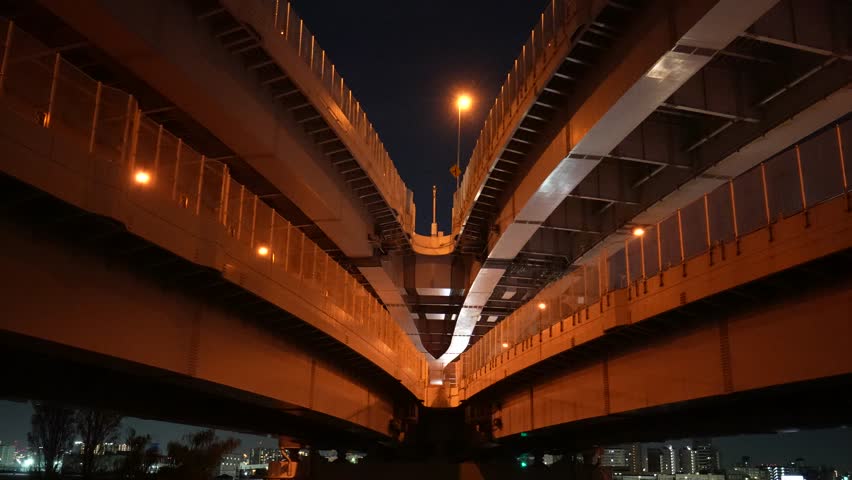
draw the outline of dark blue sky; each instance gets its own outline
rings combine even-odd
[[[414,192],[418,208],[417,232],[428,233],[431,220],[431,186],[437,183],[439,190],[438,219],[440,228],[449,234],[452,199],[455,182],[448,169],[455,163],[456,149],[457,114],[453,103],[456,92],[469,91],[475,100],[472,110],[464,115],[462,137],[462,165],[466,164],[489,109],[510,68],[548,0],[433,0],[418,2],[399,0],[293,0],[294,7],[325,50],[367,113],[406,183]]]

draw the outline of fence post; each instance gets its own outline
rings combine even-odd
[[[658,222],[656,225],[657,242],[658,268],[658,273],[660,281],[660,286],[663,286],[663,264],[661,248],[661,240],[662,232],[660,227],[662,222]]]
[[[803,177],[803,169],[801,160],[800,149],[798,145],[796,145],[795,148],[800,188],[800,192],[801,196],[803,211],[805,219],[805,226],[808,227],[810,223],[809,224],[809,219],[807,201],[806,194]]]
[[[238,214],[237,223],[237,232],[236,237],[238,241],[241,236],[241,232],[243,224],[243,219],[244,197],[245,188],[242,184],[240,187],[240,194]]]
[[[131,117],[133,110],[134,101],[132,95],[128,95],[125,114],[125,123],[122,136],[122,142],[120,154],[120,161],[125,162],[128,157],[128,139],[132,125],[131,121]],[[134,118],[135,114],[133,114]]]
[[[279,7],[280,0],[275,0],[274,10],[273,21],[273,29],[277,29],[278,25]]]
[[[290,18],[291,6],[289,0],[287,2],[286,14],[285,23],[286,21],[284,33],[285,39],[287,41],[289,41],[289,32]]]
[[[94,109],[91,127],[90,131],[89,148],[88,150],[90,154],[94,152],[94,146],[96,137],[97,125],[99,118],[99,113],[101,101],[102,93],[102,83],[98,82],[97,84]]]
[[[763,193],[764,207],[765,218],[769,235],[769,241],[773,241],[773,236],[771,216],[768,194],[768,187],[766,179],[766,163],[764,162],[760,164],[761,181]]]
[[[42,126],[46,128],[50,127],[51,116],[53,112],[59,72],[61,56],[58,52],[55,55],[53,72],[52,77],[47,110],[42,122]]]
[[[733,180],[729,180],[729,185],[730,199],[732,210],[732,220],[734,236],[737,241],[739,238],[737,216],[736,207],[736,203],[735,190],[733,184]]]
[[[285,271],[289,271],[289,263],[290,254],[289,254],[291,234],[292,224],[288,222],[287,227],[287,231],[284,250],[285,254],[285,262],[284,267]]]
[[[625,239],[624,243],[625,261],[625,268],[627,284],[628,289],[630,287],[631,279],[631,275],[629,261],[629,239]]]
[[[200,211],[201,203],[203,188],[203,180],[206,160],[206,156],[202,154],[199,168],[199,172],[197,186],[197,195],[196,200],[195,211],[196,215],[200,215]]]
[[[8,28],[6,34],[2,59],[0,62],[0,95],[3,94],[4,83],[8,66],[13,37],[14,21],[9,20],[8,23]]]
[[[161,144],[163,131],[163,126],[160,124],[158,128],[158,131],[156,143],[154,156],[154,160],[153,173],[156,179],[158,172]]]
[[[270,222],[269,245],[269,251],[270,263],[274,263],[275,259],[274,258],[274,252],[273,243],[274,239],[275,219],[276,214],[275,210],[271,208],[270,211]]]
[[[227,222],[228,191],[230,184],[228,180],[228,166],[224,164],[222,174],[222,181],[220,190],[219,213],[219,217],[222,224],[226,226]]]
[[[172,189],[172,201],[176,200],[177,196],[177,192],[178,178],[180,170],[180,166],[181,152],[183,145],[182,139],[179,138],[177,144],[175,164],[174,175]]]
[[[141,110],[135,107],[134,111],[132,128],[130,132],[129,170],[132,176],[135,169],[136,159],[138,146],[139,132],[141,120]]]
[[[644,234],[639,237],[640,245],[640,251],[641,273],[642,279],[645,280],[646,278],[645,254],[644,240],[645,236]]]
[[[252,218],[251,223],[250,240],[249,244],[252,249],[254,248],[255,230],[256,217],[257,207],[257,201],[258,197],[256,195],[253,197]]]
[[[705,219],[705,224],[706,236],[707,248],[710,249],[712,245],[710,225],[709,216],[709,206],[708,195],[704,194],[703,198]]]

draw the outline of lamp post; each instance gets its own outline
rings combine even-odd
[[[457,154],[456,169],[455,168],[456,176],[456,188],[459,189],[460,167],[460,149],[461,125],[462,111],[466,111],[471,107],[472,101],[471,97],[466,94],[462,94],[457,97],[456,104],[458,112]]]

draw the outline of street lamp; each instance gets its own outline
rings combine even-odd
[[[472,104],[472,98],[466,94],[462,94],[457,97],[456,104],[458,112],[458,123],[457,146],[457,158],[456,167],[454,171],[456,178],[456,183],[457,191],[459,188],[459,180],[461,172],[460,167],[460,148],[461,126],[462,111],[469,110]]]
[[[134,177],[134,181],[138,184],[143,185],[147,185],[151,180],[151,176],[148,172],[143,170],[140,170],[135,173]]]

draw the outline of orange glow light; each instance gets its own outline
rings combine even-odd
[[[258,255],[261,256],[265,257],[266,256],[269,254],[269,250],[268,247],[264,246],[260,246],[257,250]]]
[[[503,342],[502,345],[503,348],[509,348],[509,343],[507,342]]]
[[[457,108],[461,111],[465,111],[469,109],[472,104],[472,100],[470,96],[465,94],[461,94],[457,99],[456,104]]]
[[[135,182],[142,185],[146,185],[150,183],[151,179],[151,175],[147,171],[141,170],[135,173],[134,178]]]
[[[637,237],[640,237],[644,235],[646,233],[645,232],[644,228],[640,227],[635,227],[632,232],[633,235]]]
[[[547,307],[546,303],[542,302],[538,304],[538,308],[541,310],[545,310]]]

